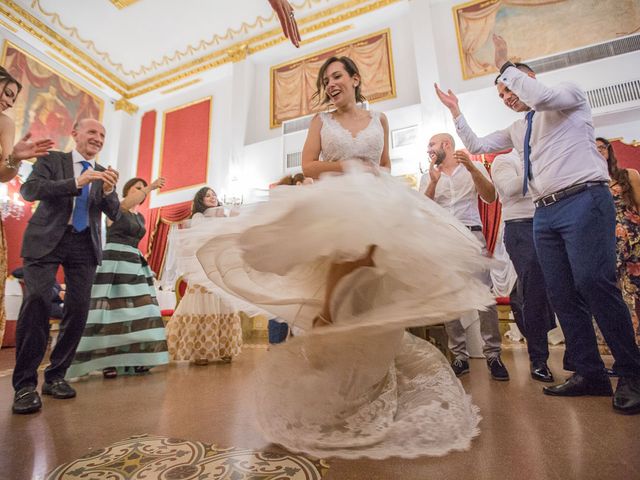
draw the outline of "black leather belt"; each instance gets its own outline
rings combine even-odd
[[[476,231],[482,231],[482,226],[476,225],[472,226],[466,226],[469,230],[473,232]]]
[[[507,220],[504,221],[505,224],[516,223],[531,223],[533,222],[533,218],[529,217],[530,218],[518,218]]]
[[[609,183],[605,181],[593,181],[591,182],[586,182],[571,186],[540,198],[534,202],[535,208],[545,207],[571,196],[579,193],[590,187],[607,185]]]

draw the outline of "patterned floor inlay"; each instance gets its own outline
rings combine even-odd
[[[113,444],[109,446],[92,452],[74,461],[59,466],[47,476],[48,480],[90,479],[95,480],[150,480],[154,479],[177,480],[321,480],[329,467],[325,460],[315,460],[298,455],[231,448],[221,448],[199,442],[147,435],[139,435]]]

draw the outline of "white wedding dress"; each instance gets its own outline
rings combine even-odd
[[[386,173],[362,173],[361,161],[378,164],[383,146],[383,131],[378,114],[373,113],[370,125],[354,137],[328,114],[322,114],[321,142],[324,161],[358,159],[352,170],[342,175],[326,176],[309,187],[277,187],[268,200],[219,225],[196,254],[205,272],[215,284],[307,332],[273,348],[265,355],[256,373],[256,417],[264,437],[290,450],[320,457],[358,458],[417,457],[467,449],[478,431],[479,414],[440,352],[430,344],[404,332],[405,327],[439,323],[493,303],[493,297],[475,275],[488,265],[474,236],[443,209]],[[370,245],[376,245],[373,267],[361,267],[340,280],[333,293],[330,308],[334,325],[312,329],[312,320],[322,309],[326,276],[331,262],[354,260],[363,256]],[[191,237],[189,249],[199,242]]]

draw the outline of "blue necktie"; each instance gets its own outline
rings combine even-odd
[[[86,184],[82,188],[81,194],[76,199],[72,217],[72,227],[78,232],[84,231],[88,226],[88,218],[89,194],[90,184]],[[81,161],[83,174],[92,165],[86,161]]]
[[[523,191],[523,196],[525,196],[528,190],[528,182],[532,177],[530,161],[530,153],[531,149],[530,144],[530,140],[532,128],[532,119],[535,112],[531,110],[526,114],[527,127],[524,140],[524,168]]]

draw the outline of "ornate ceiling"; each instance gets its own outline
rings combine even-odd
[[[120,0],[84,0],[80,1],[36,0],[3,0],[0,6],[0,28],[8,29],[111,95],[122,97],[122,103],[160,89],[165,92],[195,81],[194,76],[224,64],[244,59],[248,56],[285,42],[277,20],[266,0]],[[346,30],[353,19],[366,15],[383,15],[382,8],[407,0],[292,0],[304,42],[310,42]]]

